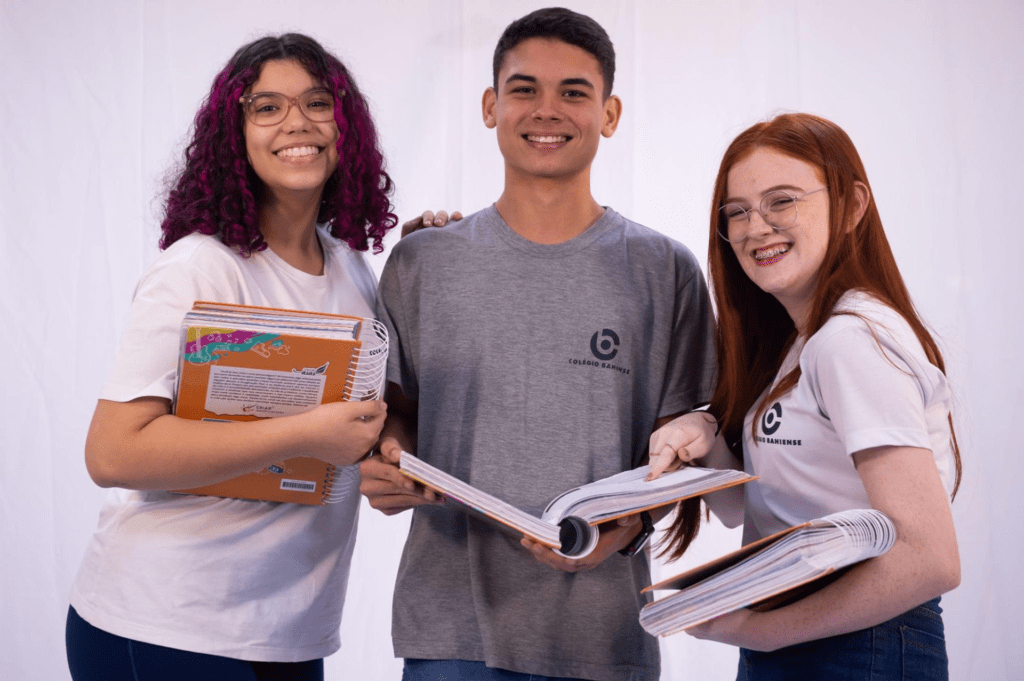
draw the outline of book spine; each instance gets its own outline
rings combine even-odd
[[[574,516],[568,516],[559,521],[559,539],[561,546],[557,552],[568,558],[581,558],[592,552],[598,543],[599,535],[599,530],[581,518]]]

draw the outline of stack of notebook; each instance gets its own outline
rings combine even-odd
[[[178,417],[206,421],[243,421],[298,414],[324,403],[345,400],[380,399],[385,377],[388,347],[386,328],[376,320],[359,317],[206,302],[197,302],[183,320],[179,366],[176,382],[174,412]],[[182,493],[308,504],[331,503],[333,482],[340,473],[333,465],[308,456],[279,461],[267,469],[204,487],[178,491]]]

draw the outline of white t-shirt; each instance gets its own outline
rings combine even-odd
[[[90,624],[116,635],[173,648],[256,661],[296,662],[328,656],[340,647],[339,627],[354,543],[359,502],[357,468],[343,468],[338,488],[348,491],[341,502],[323,507],[114,489],[110,491],[70,596],[71,604]],[[371,316],[376,281],[363,257],[320,230],[325,259],[323,277],[296,270],[267,248],[245,259],[213,237],[193,233],[168,248],[141,279],[135,293],[128,325],[102,398],[121,402],[144,396],[172,398],[181,321],[195,300],[204,300]]]
[[[851,455],[863,449],[881,446],[908,446],[932,450],[943,483],[951,491],[955,473],[948,420],[952,397],[944,374],[929,362],[919,341],[901,315],[863,292],[846,292],[836,306],[837,313],[803,344],[798,342],[786,357],[777,376],[776,382],[799,362],[801,375],[795,387],[766,409],[756,429],[756,447],[750,431],[757,405],[746,414],[743,431],[744,469],[761,479],[744,486],[745,503],[744,544],[792,526],[837,511],[871,506]]]

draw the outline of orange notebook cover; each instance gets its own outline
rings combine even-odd
[[[198,302],[184,319],[174,412],[180,418],[213,421],[248,421],[300,413],[323,403],[345,400],[380,398],[387,356],[387,336],[383,326],[375,320],[349,316]],[[330,503],[336,472],[335,466],[311,457],[297,457],[279,461],[266,469],[210,485],[178,491],[182,493],[316,505]]]

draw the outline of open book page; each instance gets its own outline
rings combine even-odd
[[[672,503],[687,498],[704,494],[747,482],[756,478],[742,471],[727,469],[712,469],[689,466],[665,473],[653,481],[645,481],[650,467],[645,465],[568,491],[555,498],[544,511],[541,517],[556,522],[566,517],[578,517],[593,525]]]
[[[742,471],[705,469],[690,467],[667,473],[650,483],[645,480],[649,470],[647,466],[625,472],[570,490],[556,498],[538,518],[427,464],[408,453],[402,452],[401,472],[476,513],[521,533],[566,555],[577,558],[586,555],[596,546],[598,532],[593,528],[603,522],[649,509],[674,503],[680,500],[755,479]]]
[[[855,509],[837,513],[788,529],[684,574],[652,586],[645,590],[677,588],[681,591],[644,606],[640,618],[641,625],[652,635],[668,635],[726,613],[761,602],[807,585],[850,565],[882,554],[889,550],[895,541],[895,529],[886,515],[874,510]],[[779,604],[786,599],[775,599]]]
[[[538,518],[424,462],[408,452],[402,452],[400,467],[401,472],[408,477],[432,489],[448,499],[464,506],[470,511],[499,523],[526,536],[539,543],[555,549],[561,549],[560,528],[556,523]]]

